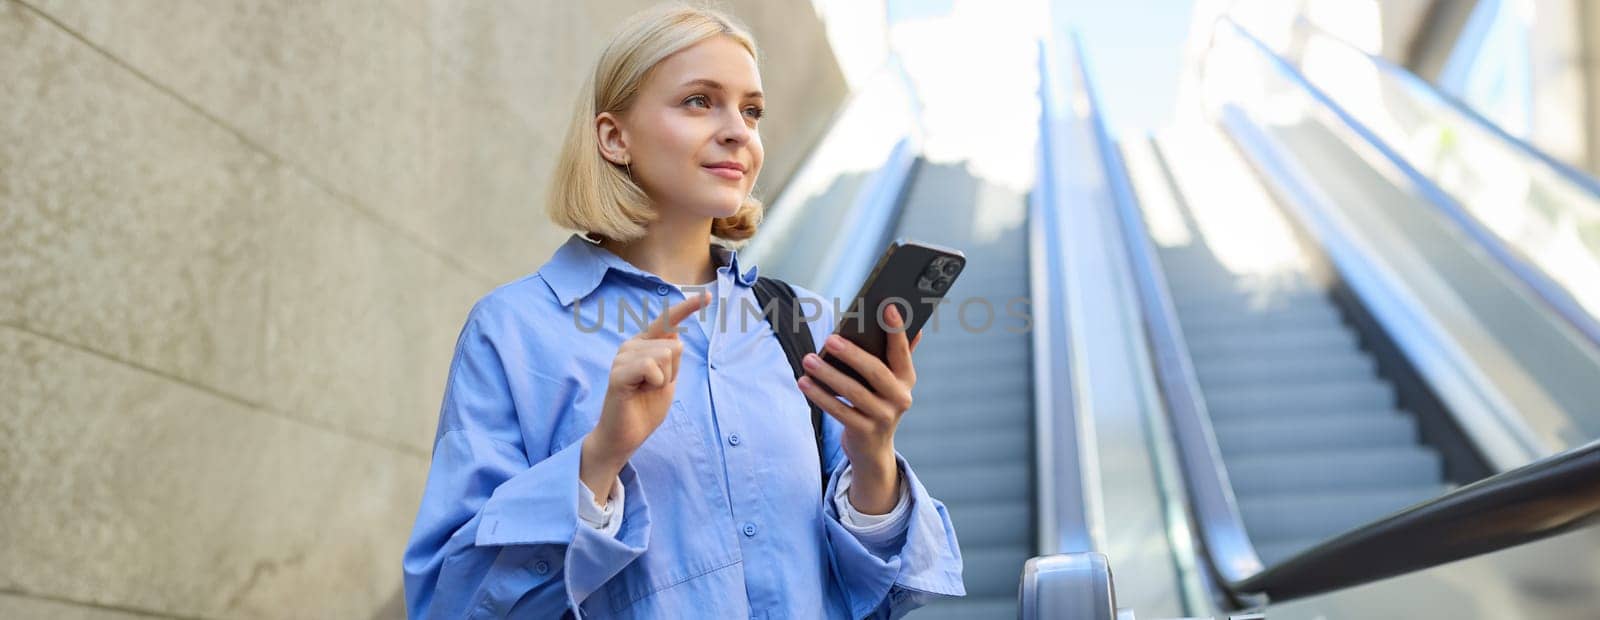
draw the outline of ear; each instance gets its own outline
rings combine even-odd
[[[602,156],[608,161],[616,165],[627,165],[632,161],[627,146],[627,137],[617,117],[609,112],[604,112],[596,116],[594,129],[596,133],[598,147]]]

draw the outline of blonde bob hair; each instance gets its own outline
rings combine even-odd
[[[609,162],[601,154],[593,121],[602,112],[621,114],[630,108],[650,71],[663,59],[703,41],[722,35],[740,44],[760,61],[753,37],[740,24],[721,12],[679,4],[659,6],[631,17],[605,47],[577,105],[556,166],[546,209],[549,217],[558,226],[587,234],[592,238],[629,242],[645,236],[647,225],[658,217],[641,187],[634,180],[626,167]],[[713,219],[711,234],[737,247],[754,235],[763,216],[763,205],[749,195],[734,215]]]

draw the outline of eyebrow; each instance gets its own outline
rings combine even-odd
[[[726,90],[720,83],[710,79],[702,78],[690,80],[682,84],[681,87],[696,86],[701,86],[718,90]],[[758,90],[753,90],[745,93],[745,97],[764,98],[764,94]]]

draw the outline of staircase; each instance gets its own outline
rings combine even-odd
[[[1366,352],[1324,291],[1303,276],[1276,281],[1265,292],[1230,274],[1201,242],[1189,245],[1161,249],[1160,256],[1221,452],[1248,532],[1263,562],[1272,565],[1325,539],[1408,505],[1440,494],[1445,489],[1441,457],[1431,448],[1419,443],[1416,418],[1396,408],[1395,388],[1377,375],[1373,358]]]

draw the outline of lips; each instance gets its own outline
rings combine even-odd
[[[732,161],[725,161],[712,164],[701,165],[703,169],[712,174],[719,177],[730,180],[738,180],[742,179],[745,173],[745,169],[743,165]]]

